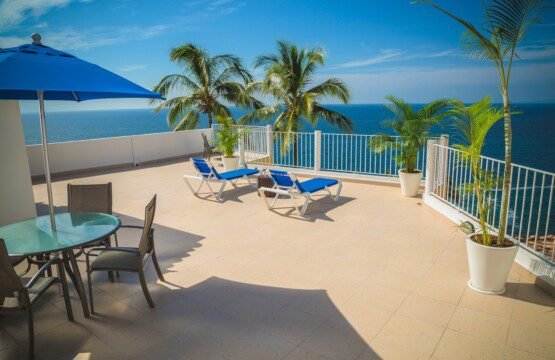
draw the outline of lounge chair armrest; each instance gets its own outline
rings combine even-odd
[[[27,288],[32,287],[34,284],[43,273],[55,263],[59,260],[58,255],[54,255],[52,258],[45,262],[42,266],[29,281],[28,283],[24,285]]]
[[[263,187],[262,187],[258,189],[259,193],[268,192],[277,194],[282,195],[288,195],[286,196],[295,195],[286,190],[273,188]]]

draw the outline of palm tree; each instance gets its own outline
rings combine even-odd
[[[221,101],[247,109],[252,108],[259,108],[262,104],[248,93],[245,85],[253,80],[252,74],[244,68],[241,60],[233,55],[227,54],[212,56],[204,50],[191,43],[170,50],[170,60],[177,63],[184,70],[182,74],[173,74],[165,76],[152,90],[158,92],[169,99],[159,105],[155,110],[169,109],[167,117],[168,124],[175,131],[194,129],[200,120],[200,113],[207,114],[210,128],[216,115],[231,117],[230,109]]]
[[[491,243],[491,237],[487,221],[490,209],[490,198],[486,196],[493,188],[497,186],[498,180],[494,175],[492,171],[483,170],[481,162],[482,149],[485,144],[486,136],[493,125],[504,117],[504,111],[500,108],[492,107],[489,95],[476,104],[466,106],[459,101],[448,113],[451,115],[452,125],[455,131],[455,135],[462,143],[455,144],[454,148],[460,150],[462,155],[462,166],[469,166],[473,181],[468,184],[464,184],[463,189],[468,193],[475,194],[478,211],[478,220],[481,231],[481,242],[488,247]]]
[[[393,149],[397,150],[396,161],[398,165],[403,166],[406,173],[416,173],[420,171],[416,168],[417,166],[418,153],[425,145],[430,136],[430,129],[448,115],[442,111],[451,104],[451,100],[443,99],[433,101],[418,110],[413,109],[412,105],[397,97],[390,95],[385,98],[390,102],[385,107],[393,113],[393,119],[384,122],[383,125],[392,128],[399,136],[399,142],[393,136],[387,135],[379,135],[373,138],[369,145],[370,149],[378,153]]]
[[[509,99],[509,89],[510,77],[514,58],[518,57],[516,49],[524,38],[527,31],[531,26],[541,21],[540,15],[549,7],[541,0],[496,0],[484,1],[485,21],[479,28],[447,11],[428,0],[421,0],[415,2],[427,4],[433,7],[463,25],[466,29],[463,33],[464,50],[470,53],[475,59],[492,61],[497,70],[500,81],[500,91],[503,99],[504,111],[505,165],[503,177],[503,187],[497,243],[501,245],[505,239],[508,213],[508,202],[511,185],[512,161],[512,149],[511,105]]]
[[[318,47],[310,49],[299,49],[296,45],[283,41],[277,41],[277,54],[259,56],[256,61],[255,68],[262,67],[265,71],[264,79],[259,82],[252,83],[249,87],[273,98],[277,104],[260,108],[241,118],[242,122],[254,122],[267,120],[275,117],[274,130],[290,134],[282,144],[282,151],[287,151],[292,141],[294,154],[293,159],[297,161],[297,140],[293,133],[300,131],[303,119],[315,125],[320,118],[335,126],[348,131],[352,130],[352,121],[345,116],[324,106],[319,102],[325,99],[339,99],[342,103],[347,104],[350,98],[350,92],[346,84],[337,78],[330,78],[320,84],[314,85],[314,76],[319,67],[324,65],[324,50]]]

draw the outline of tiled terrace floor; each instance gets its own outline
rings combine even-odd
[[[54,287],[36,307],[36,347],[39,358],[120,359],[358,359],[532,359],[555,358],[555,300],[531,284],[531,280],[515,267],[510,276],[507,292],[502,296],[484,296],[466,288],[468,274],[464,237],[453,224],[423,204],[421,200],[401,197],[398,188],[346,182],[339,203],[324,198],[310,205],[306,219],[288,213],[286,208],[270,213],[252,188],[230,189],[224,193],[225,203],[199,199],[191,194],[181,178],[182,173],[194,173],[188,163],[175,162],[155,166],[94,173],[71,177],[71,183],[96,183],[112,181],[114,189],[114,209],[125,223],[141,223],[146,203],[155,192],[159,195],[156,222],[156,248],[167,283],[157,282],[152,266],[148,267],[148,277],[156,308],[148,308],[135,276],[122,273],[120,281],[111,284],[102,272],[93,277],[97,315],[84,320],[77,301],[72,302],[77,321],[70,323],[66,318],[62,299]],[[23,358],[26,346],[26,323],[24,317],[13,316],[0,318],[0,359]],[[67,179],[54,184],[55,204],[63,210]],[[39,208],[44,213],[45,185],[35,185],[35,193]],[[132,233],[121,231],[120,242],[131,246],[139,241]]]

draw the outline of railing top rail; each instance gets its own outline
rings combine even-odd
[[[513,168],[519,168],[527,170],[544,174],[550,176],[555,176],[555,173],[535,168],[514,163],[512,165]],[[439,144],[432,144],[436,147],[446,149],[450,151],[463,152],[462,150],[447,146]],[[504,164],[505,162],[502,160],[482,155],[481,154],[481,158],[492,161]]]

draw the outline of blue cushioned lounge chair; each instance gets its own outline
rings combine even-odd
[[[192,158],[191,161],[198,173],[195,176],[191,175],[184,175],[183,177],[188,186],[196,196],[205,182],[214,197],[219,201],[221,201],[221,195],[228,181],[232,183],[234,186],[239,179],[244,179],[248,181],[250,185],[256,188],[256,184],[253,184],[250,180],[253,176],[259,175],[259,170],[245,168],[226,172],[218,173],[213,165],[207,160],[200,158]],[[189,181],[190,179],[197,180],[201,180],[201,183],[197,190],[194,189]],[[209,183],[216,183],[221,184],[219,191],[215,193]]]
[[[269,170],[269,173],[274,183],[273,188],[260,188],[259,192],[264,199],[269,209],[272,209],[276,201],[280,195],[287,196],[292,199],[296,208],[297,206],[294,198],[304,198],[304,202],[300,210],[301,215],[305,214],[308,204],[312,198],[312,194],[322,190],[326,190],[335,202],[338,200],[342,187],[342,183],[340,180],[323,178],[315,178],[301,182],[292,174],[286,171],[274,170]],[[275,193],[276,195],[271,205],[265,195],[265,192]],[[329,188],[337,185],[338,186],[336,194],[334,196]]]

